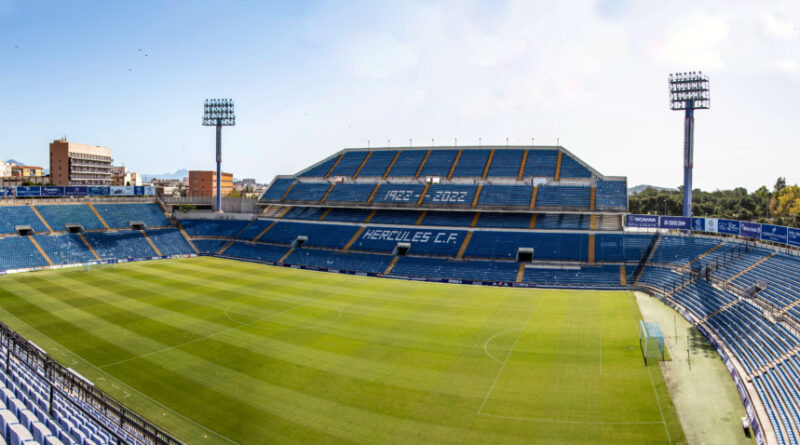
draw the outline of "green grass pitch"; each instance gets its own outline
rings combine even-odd
[[[76,369],[108,393],[188,443],[480,443],[599,443],[682,443],[684,435],[658,365],[645,368],[638,343],[639,310],[630,292],[514,289],[424,283],[313,272],[205,257],[118,265],[115,269],[67,269],[0,277],[0,318],[66,365]]]

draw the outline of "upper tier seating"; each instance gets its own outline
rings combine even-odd
[[[30,206],[2,206],[0,209],[0,234],[12,234],[16,233],[15,227],[27,225],[31,226],[35,232],[47,232],[47,229],[35,213]]]
[[[130,203],[128,204],[93,204],[96,210],[110,228],[130,228],[130,222],[135,221],[142,221],[148,227],[165,227],[171,224],[161,209],[156,203]]]
[[[420,174],[420,177],[430,176],[447,177],[450,171],[453,162],[458,152],[457,150],[432,150],[425,163]]]
[[[458,163],[454,169],[452,177],[481,177],[483,173],[490,154],[490,150],[462,150]]]
[[[86,239],[102,260],[116,259],[139,258],[153,257],[157,255],[140,231],[132,230],[115,232],[89,232],[85,234]]]
[[[302,201],[315,202],[319,201],[324,197],[331,185],[330,183],[324,182],[317,183],[299,182],[289,191],[284,201]]]
[[[158,249],[161,254],[165,256],[194,254],[194,251],[178,229],[172,228],[166,229],[151,229],[145,230],[148,236]]]
[[[350,202],[355,203],[367,201],[372,192],[376,185],[374,184],[350,183],[341,183],[336,184],[326,199],[326,202]]]
[[[295,178],[276,178],[269,187],[262,195],[260,199],[263,200],[277,201],[281,199],[290,186],[295,182]]]
[[[627,210],[627,181],[601,181],[603,180],[597,182],[596,191],[596,208],[601,210],[606,209]]]
[[[505,178],[514,178],[518,177],[520,167],[524,153],[524,150],[514,149],[497,149],[494,154],[490,168],[487,177],[496,178],[496,177]]]
[[[35,205],[36,208],[49,225],[55,231],[65,231],[67,225],[73,225],[77,224],[82,225],[85,230],[104,229],[104,226],[87,204],[66,204],[64,205]]]
[[[372,154],[369,159],[365,162],[359,173],[359,177],[382,177],[386,172],[389,166],[397,153],[397,150],[377,150],[372,152]]]
[[[558,186],[544,185],[539,187],[535,207],[579,207],[588,208],[591,204],[591,187],[585,186]]]
[[[550,149],[546,149],[542,150],[529,150],[524,172],[524,177],[554,177],[557,162],[558,150]]]
[[[236,236],[237,239],[248,240],[253,240],[266,229],[273,224],[274,221],[260,219],[253,222],[244,230],[240,232]]]
[[[330,170],[337,161],[338,157],[334,156],[315,165],[310,168],[306,171],[298,175],[300,177],[325,177]]]
[[[591,171],[574,159],[568,155],[564,154],[562,158],[560,177],[563,178],[587,178],[592,177]]]
[[[367,153],[366,151],[351,151],[344,153],[329,175],[330,176],[353,176],[362,163]]]
[[[532,186],[508,185],[485,185],[482,189],[478,202],[481,205],[500,205],[529,207],[533,190]]]
[[[234,220],[211,220],[187,219],[180,221],[181,226],[185,229],[188,234],[193,237],[198,236],[208,236],[231,237],[235,235],[250,224],[250,221]]]
[[[439,279],[474,280],[483,281],[498,281],[513,282],[516,278],[518,264],[509,262],[496,262],[475,260],[471,261],[452,261],[444,259],[409,257],[400,257],[391,271],[391,275],[400,276]]]
[[[33,244],[27,236],[11,236],[9,237],[0,238],[0,270],[6,270],[47,266],[47,262],[37,250]]]
[[[403,150],[400,154],[387,175],[389,177],[414,177],[421,163],[426,155],[427,151],[423,150]]]

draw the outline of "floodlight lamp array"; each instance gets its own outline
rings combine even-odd
[[[227,126],[234,126],[235,124],[234,103],[232,99],[206,99],[204,105],[203,126],[214,126],[218,125]]]
[[[669,75],[670,106],[671,110],[684,110],[688,108],[701,109],[706,109],[710,108],[710,85],[708,75],[701,72],[687,72],[685,73],[677,73]]]

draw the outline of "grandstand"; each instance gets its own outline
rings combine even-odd
[[[79,264],[92,264],[200,254],[315,270],[416,280],[525,287],[646,290],[680,312],[719,347],[720,354],[730,365],[757,433],[769,443],[794,444],[800,437],[800,260],[791,249],[729,237],[673,231],[625,231],[627,179],[602,175],[562,147],[445,147],[441,148],[347,149],[335,154],[294,175],[278,176],[260,198],[258,214],[239,219],[211,214],[168,215],[158,202],[3,202],[0,206],[0,274]],[[48,414],[43,393],[51,384],[17,354],[11,378],[0,380],[6,387],[1,398],[8,412],[0,410],[0,427],[6,440],[20,444],[31,438],[40,443],[112,443],[118,436],[134,432],[116,427],[66,392],[58,394],[57,415]]]

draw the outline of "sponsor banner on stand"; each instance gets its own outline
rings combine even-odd
[[[659,227],[663,229],[690,230],[692,226],[691,219],[687,217],[669,216],[660,216]]]
[[[717,222],[717,232],[720,233],[732,235],[740,235],[740,222],[732,220],[719,219]]]
[[[780,243],[787,244],[788,238],[787,227],[768,224],[761,224],[761,239]]]
[[[760,239],[761,237],[761,224],[757,223],[745,222],[740,222],[740,236],[746,236],[751,238]]]
[[[658,228],[658,221],[659,217],[656,215],[642,215],[628,214],[626,216],[625,227],[650,228]]]

